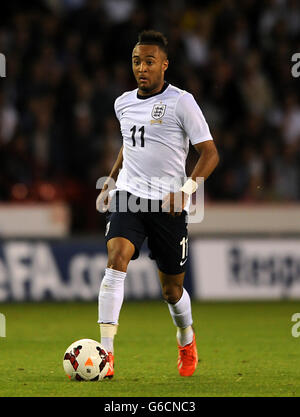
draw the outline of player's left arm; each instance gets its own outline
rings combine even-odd
[[[187,201],[188,197],[196,191],[200,178],[206,180],[213,171],[217,165],[219,160],[218,152],[215,145],[207,123],[201,110],[194,98],[190,93],[185,93],[180,96],[177,102],[174,113],[175,119],[178,124],[185,132],[191,143],[199,154],[199,158],[190,177],[177,193],[170,193],[164,198],[163,207],[169,207],[169,212],[173,215],[181,213]]]
[[[204,182],[214,170],[219,162],[219,155],[217,149],[213,140],[207,140],[193,145],[199,155],[199,158],[190,176],[191,179],[197,182],[197,178],[204,178]]]
[[[182,188],[182,191],[178,191],[177,193],[170,193],[164,198],[163,203],[163,207],[168,207],[170,215],[180,215],[185,206],[188,199],[191,194],[196,191],[197,184],[203,180],[204,182],[214,170],[218,164],[219,160],[219,155],[217,149],[213,140],[207,140],[193,145],[198,153],[199,154],[199,158],[193,170],[189,180],[186,182]]]

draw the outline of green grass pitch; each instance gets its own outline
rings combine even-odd
[[[73,341],[83,338],[99,339],[99,330],[97,322],[97,303],[82,303],[0,304],[0,312],[6,315],[6,338],[0,338],[0,397],[50,396],[65,397],[97,397],[156,397],[192,397],[215,396],[230,397],[247,396],[256,397],[300,396],[300,338],[293,338],[291,331],[293,324],[291,318],[293,314],[300,311],[300,304],[292,301],[276,302],[218,303],[205,303],[193,302],[193,316],[197,337],[199,364],[194,376],[186,378],[180,377],[176,368],[177,352],[175,330],[167,306],[163,301],[147,302],[133,302],[125,301],[121,313],[119,330],[115,340],[115,378],[99,382],[83,382],[69,381],[64,373],[62,362],[64,351]]]

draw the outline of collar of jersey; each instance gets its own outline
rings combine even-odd
[[[164,92],[169,85],[169,83],[165,81],[163,86],[161,90],[159,92],[149,95],[144,96],[140,95],[137,92],[137,98],[140,99],[147,99],[160,94]]]

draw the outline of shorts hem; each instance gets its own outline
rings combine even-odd
[[[115,236],[111,236],[105,239],[106,243],[106,247],[108,242],[108,241],[114,238],[118,238],[119,237],[124,238],[131,242],[134,245],[135,249],[134,255],[132,256],[131,260],[134,260],[138,258],[140,253],[139,249],[137,247],[133,241],[125,235],[117,235]]]

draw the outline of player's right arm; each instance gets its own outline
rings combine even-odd
[[[121,169],[123,161],[123,145],[120,150],[117,158],[108,177],[107,178],[104,183],[100,193],[96,201],[96,208],[99,212],[103,213],[108,210],[109,204],[109,192],[113,187],[117,179],[118,174],[120,169]]]

